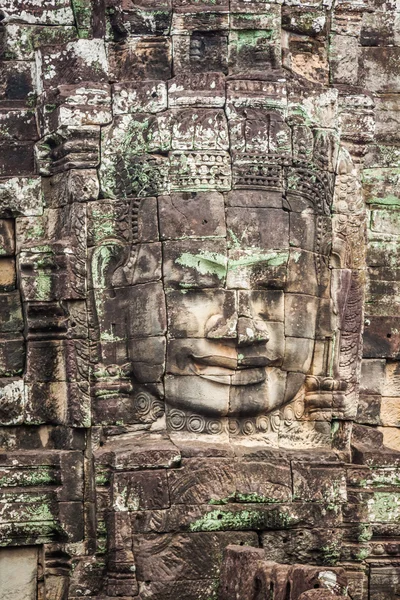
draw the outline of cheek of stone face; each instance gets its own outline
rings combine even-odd
[[[164,293],[161,282],[155,282],[146,284],[132,286],[110,290],[99,290],[96,294],[96,304],[99,315],[99,322],[101,333],[101,340],[106,341],[144,338],[166,334],[166,319]]]
[[[150,337],[142,339],[133,339],[129,340],[128,352],[133,374],[137,382],[142,383],[155,383],[161,381],[165,371],[165,355],[166,341],[164,336],[158,336],[156,337]]]
[[[310,369],[313,356],[314,346],[314,340],[306,338],[286,337],[285,344],[285,354],[282,368],[286,371],[291,372],[308,373]]]

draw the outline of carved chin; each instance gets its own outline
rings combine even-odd
[[[236,372],[232,375],[207,375],[203,374],[190,376],[168,375],[165,380],[165,393],[167,404],[194,413],[217,417],[232,416],[253,416],[270,412],[281,406],[285,400],[286,373],[277,368],[268,367],[266,368],[254,368]]]

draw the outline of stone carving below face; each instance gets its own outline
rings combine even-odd
[[[92,266],[94,294],[101,341],[101,363],[113,371],[111,384],[126,407],[123,420],[132,419],[132,398],[138,393],[151,393],[158,407],[164,394],[167,430],[173,435],[187,437],[209,434],[228,439],[257,439],[273,445],[326,445],[330,438],[330,421],[337,396],[343,399],[345,384],[340,381],[340,318],[346,306],[331,301],[332,206],[335,181],[335,160],[338,144],[335,131],[311,125],[308,116],[281,106],[268,107],[268,98],[252,107],[243,82],[232,82],[233,95],[225,108],[176,108],[161,112],[161,116],[127,115],[111,124],[103,137],[101,181],[104,193],[123,197],[92,203],[93,265],[111,264],[106,276],[96,278],[96,267]],[[156,190],[147,174],[139,172],[137,159],[147,155],[150,159],[163,160],[163,184]],[[350,285],[342,273],[352,265],[338,265],[332,281],[342,290]],[[142,132],[136,148],[127,142],[138,129]],[[134,181],[144,181],[141,188],[130,185],[132,168],[136,168]],[[105,210],[102,223],[96,215]],[[133,193],[144,198],[126,198]]]

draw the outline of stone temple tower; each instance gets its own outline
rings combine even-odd
[[[0,14],[0,599],[9,600],[392,600],[400,596],[400,196],[400,7],[387,0],[2,0]]]

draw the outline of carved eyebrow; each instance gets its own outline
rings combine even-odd
[[[289,255],[289,251],[273,251],[264,253],[258,249],[257,253],[237,259],[228,259],[228,270],[234,270],[243,267],[251,266],[260,263],[267,263],[268,266],[278,266],[284,264],[288,259]]]
[[[226,256],[218,253],[214,253],[206,251],[201,251],[199,254],[183,253],[174,261],[178,264],[195,269],[201,274],[213,274],[222,279],[226,276],[228,260]]]
[[[228,271],[251,266],[261,263],[267,263],[268,266],[278,266],[287,262],[289,255],[289,251],[272,251],[265,253],[259,249],[251,249],[252,253],[239,259],[228,259],[225,255],[204,251],[197,254],[185,253],[182,254],[174,261],[178,264],[195,269],[201,274],[213,274],[222,279],[225,277]]]

